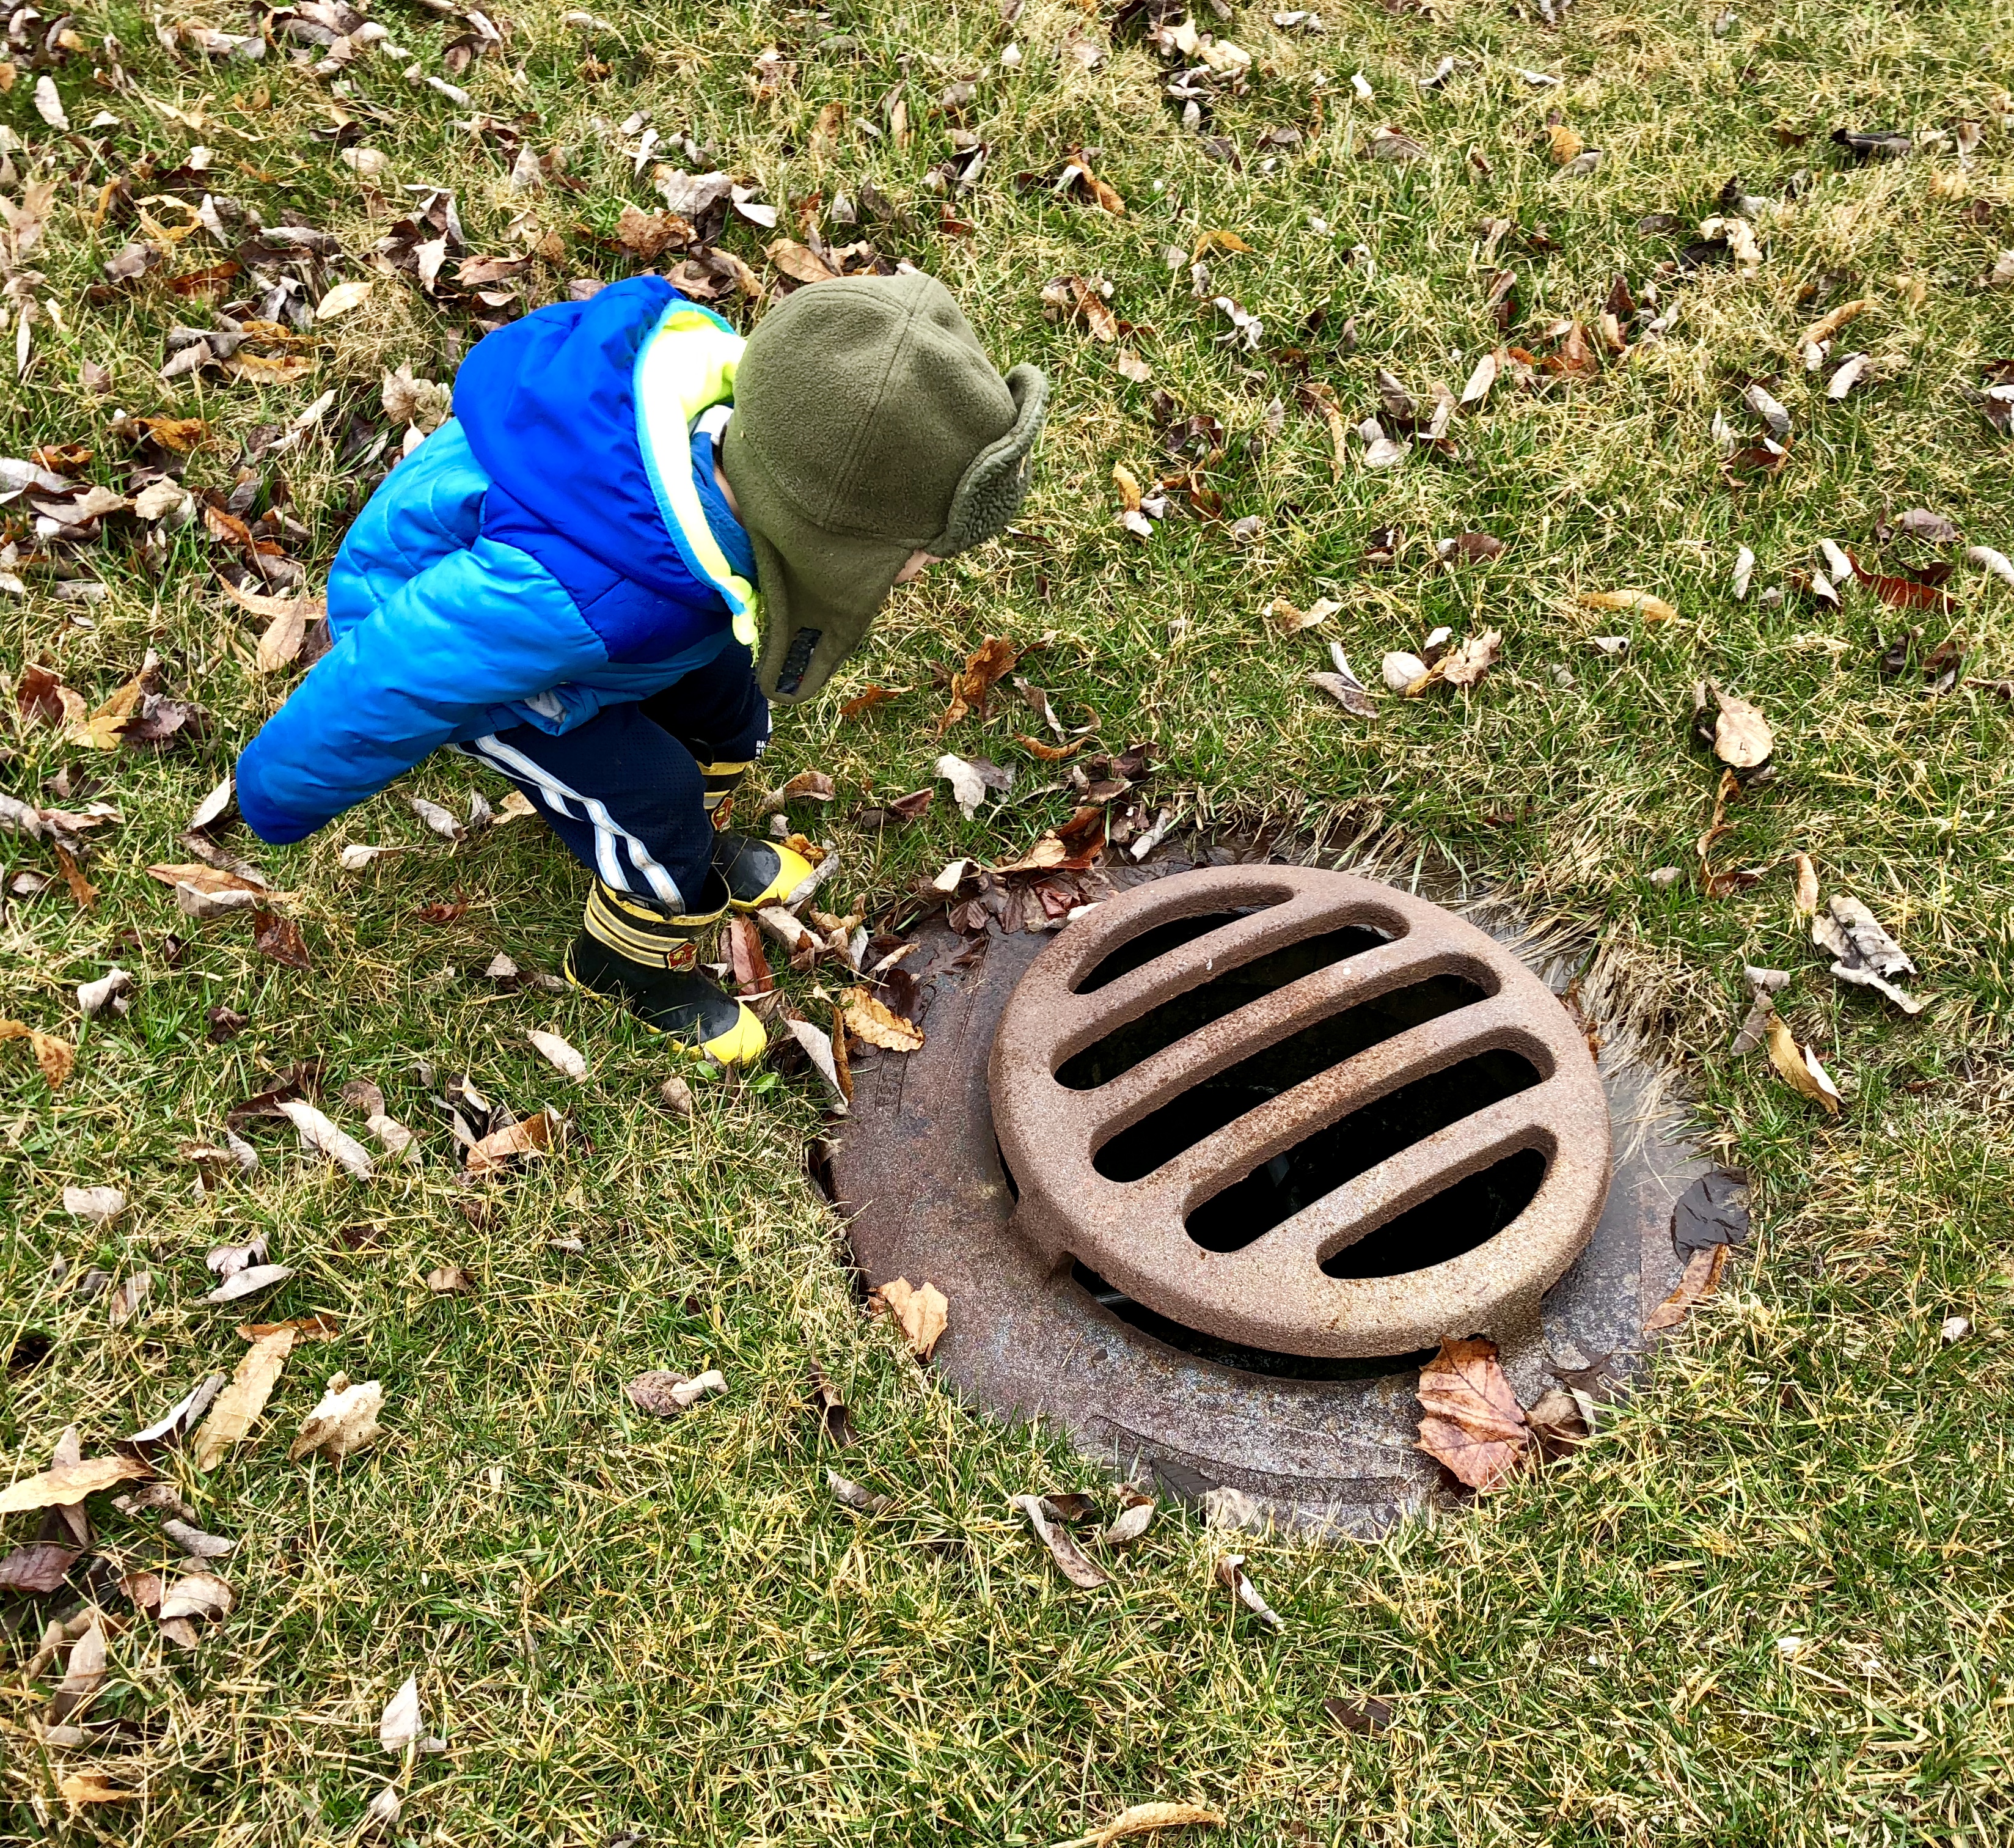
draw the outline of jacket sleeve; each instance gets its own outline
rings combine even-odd
[[[238,806],[254,834],[274,845],[297,841],[380,789],[457,734],[472,710],[525,699],[606,666],[607,651],[566,592],[543,567],[517,548],[480,538],[470,547],[451,551],[401,584],[371,613],[347,629],[238,759]]]

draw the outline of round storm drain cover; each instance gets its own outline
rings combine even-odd
[[[1674,1201],[1704,1164],[1684,1150],[1661,1071],[1613,1046],[1596,1064],[1574,1017],[1512,949],[1445,909],[1360,876],[1277,863],[1228,863],[1230,849],[1199,844],[1206,866],[1167,849],[1151,867],[1113,869],[1119,893],[1055,934],[962,937],[945,921],[921,924],[906,965],[919,977],[921,1050],[857,1057],[851,1108],[830,1145],[830,1178],[864,1285],[930,1280],[951,1305],[932,1363],[962,1397],[997,1416],[1052,1422],[1099,1462],[1194,1501],[1233,1488],[1268,1518],[1309,1531],[1373,1534],[1441,1491],[1435,1467],[1417,1451],[1417,1373],[1444,1336],[1492,1335],[1525,1403],[1544,1389],[1549,1368],[1630,1369],[1647,1316],[1679,1276],[1669,1226]]]
[[[1159,881],[1100,906],[1037,957],[1006,1005],[991,1053],[991,1103],[1001,1154],[1020,1195],[1011,1231],[1045,1258],[1071,1259],[1168,1321],[1252,1347],[1306,1356],[1389,1356],[1434,1347],[1446,1334],[1511,1334],[1587,1243],[1611,1179],[1607,1105],[1583,1036],[1550,989],[1492,938],[1435,905],[1349,874],[1296,867],[1215,868]]]

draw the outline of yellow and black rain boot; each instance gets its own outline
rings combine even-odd
[[[712,856],[713,869],[726,883],[731,906],[738,911],[750,912],[781,902],[813,870],[812,863],[787,845],[727,832],[718,834]]]
[[[567,954],[564,972],[575,985],[632,1011],[649,1028],[667,1035],[681,1050],[696,1050],[725,1065],[751,1062],[764,1051],[767,1035],[758,1016],[697,969],[700,938],[726,913],[729,897],[722,881],[710,877],[699,912],[673,913],[611,888],[597,878],[586,907],[582,931]]]
[[[736,788],[754,760],[708,762],[701,758],[697,765],[704,780],[704,805],[710,823],[718,831],[724,831],[730,826]],[[702,745],[695,752],[696,759],[704,748]]]

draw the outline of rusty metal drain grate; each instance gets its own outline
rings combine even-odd
[[[1640,1348],[1643,1318],[1678,1275],[1668,1230],[1672,1201],[1704,1164],[1679,1144],[1653,1068],[1605,1050],[1598,1075],[1579,1030],[1546,984],[1492,936],[1414,895],[1353,876],[1271,863],[1195,866],[1169,849],[1159,866],[1116,870],[1124,890],[1055,936],[995,935],[976,962],[949,928],[924,925],[912,966],[935,968],[920,1052],[860,1059],[851,1111],[831,1149],[830,1176],[865,1283],[930,1278],[952,1304],[934,1363],[960,1394],[999,1416],[1052,1419],[1089,1455],[1188,1496],[1235,1487],[1274,1518],[1307,1530],[1370,1534],[1436,1493],[1435,1469],[1414,1448],[1417,1369],[1443,1334],[1492,1333],[1527,1401],[1543,1387],[1546,1368]]]
[[[1610,1181],[1607,1107],[1582,1035],[1546,986],[1482,931],[1425,901],[1343,873],[1285,867],[1210,869],[1158,882],[1102,905],[1036,958],[1005,1009],[991,1053],[990,1099],[1002,1157],[1019,1191],[1011,1231],[1047,1261],[1079,1261],[1129,1298],[1174,1323],[1258,1348],[1310,1356],[1384,1356],[1434,1346],[1444,1334],[1498,1331],[1524,1322],[1588,1240]]]

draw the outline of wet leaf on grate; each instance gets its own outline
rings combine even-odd
[[[1717,1243],[1694,1251],[1676,1287],[1645,1319],[1643,1328],[1646,1334],[1675,1327],[1717,1287],[1729,1248],[1725,1243]]]
[[[220,1394],[195,1438],[192,1461],[198,1470],[212,1469],[229,1448],[244,1439],[260,1416],[297,1337],[295,1329],[284,1325],[271,1334],[258,1337],[238,1363],[229,1385]]]
[[[1037,1537],[1045,1544],[1057,1567],[1070,1582],[1081,1589],[1093,1589],[1110,1583],[1109,1576],[1083,1554],[1062,1524],[1052,1521],[1045,1512],[1043,1498],[1031,1494],[1012,1497],[1012,1505],[1023,1512]]]
[[[1225,1820],[1223,1814],[1188,1801],[1156,1801],[1129,1806],[1110,1822],[1083,1836],[1056,1845],[1056,1848],[1106,1848],[1118,1841],[1166,1829],[1188,1826],[1221,1826]]]
[[[905,1277],[899,1277],[873,1291],[867,1303],[870,1312],[887,1312],[893,1316],[910,1350],[920,1360],[927,1360],[948,1326],[948,1301],[926,1279],[919,1286],[912,1286]]]
[[[844,1003],[845,1026],[853,1036],[867,1044],[894,1052],[907,1053],[919,1050],[926,1042],[923,1032],[909,1021],[898,1015],[865,989],[855,988],[847,991]]]
[[[1325,1716],[1342,1730],[1363,1735],[1375,1735],[1389,1729],[1394,1713],[1389,1702],[1374,1696],[1353,1697],[1328,1696],[1321,1702]]]
[[[1529,1441],[1525,1414],[1498,1362],[1496,1344],[1485,1338],[1444,1340],[1439,1352],[1422,1372],[1417,1394],[1422,1411],[1418,1446],[1471,1488],[1482,1491],[1500,1485],[1521,1461]]]
[[[1264,1599],[1244,1569],[1245,1555],[1230,1554],[1220,1556],[1216,1564],[1215,1574],[1219,1582],[1231,1590],[1247,1609],[1274,1631],[1285,1631],[1285,1621]]]
[[[1809,1047],[1800,1047],[1785,1021],[1773,1014],[1768,1024],[1765,1042],[1772,1064],[1787,1083],[1801,1095],[1819,1103],[1828,1114],[1837,1114],[1843,1100],[1835,1084]]]
[[[306,1419],[288,1454],[291,1461],[317,1454],[329,1462],[338,1462],[372,1444],[381,1434],[377,1416],[383,1404],[383,1388],[377,1380],[352,1383],[345,1373],[332,1375],[323,1398]]]

